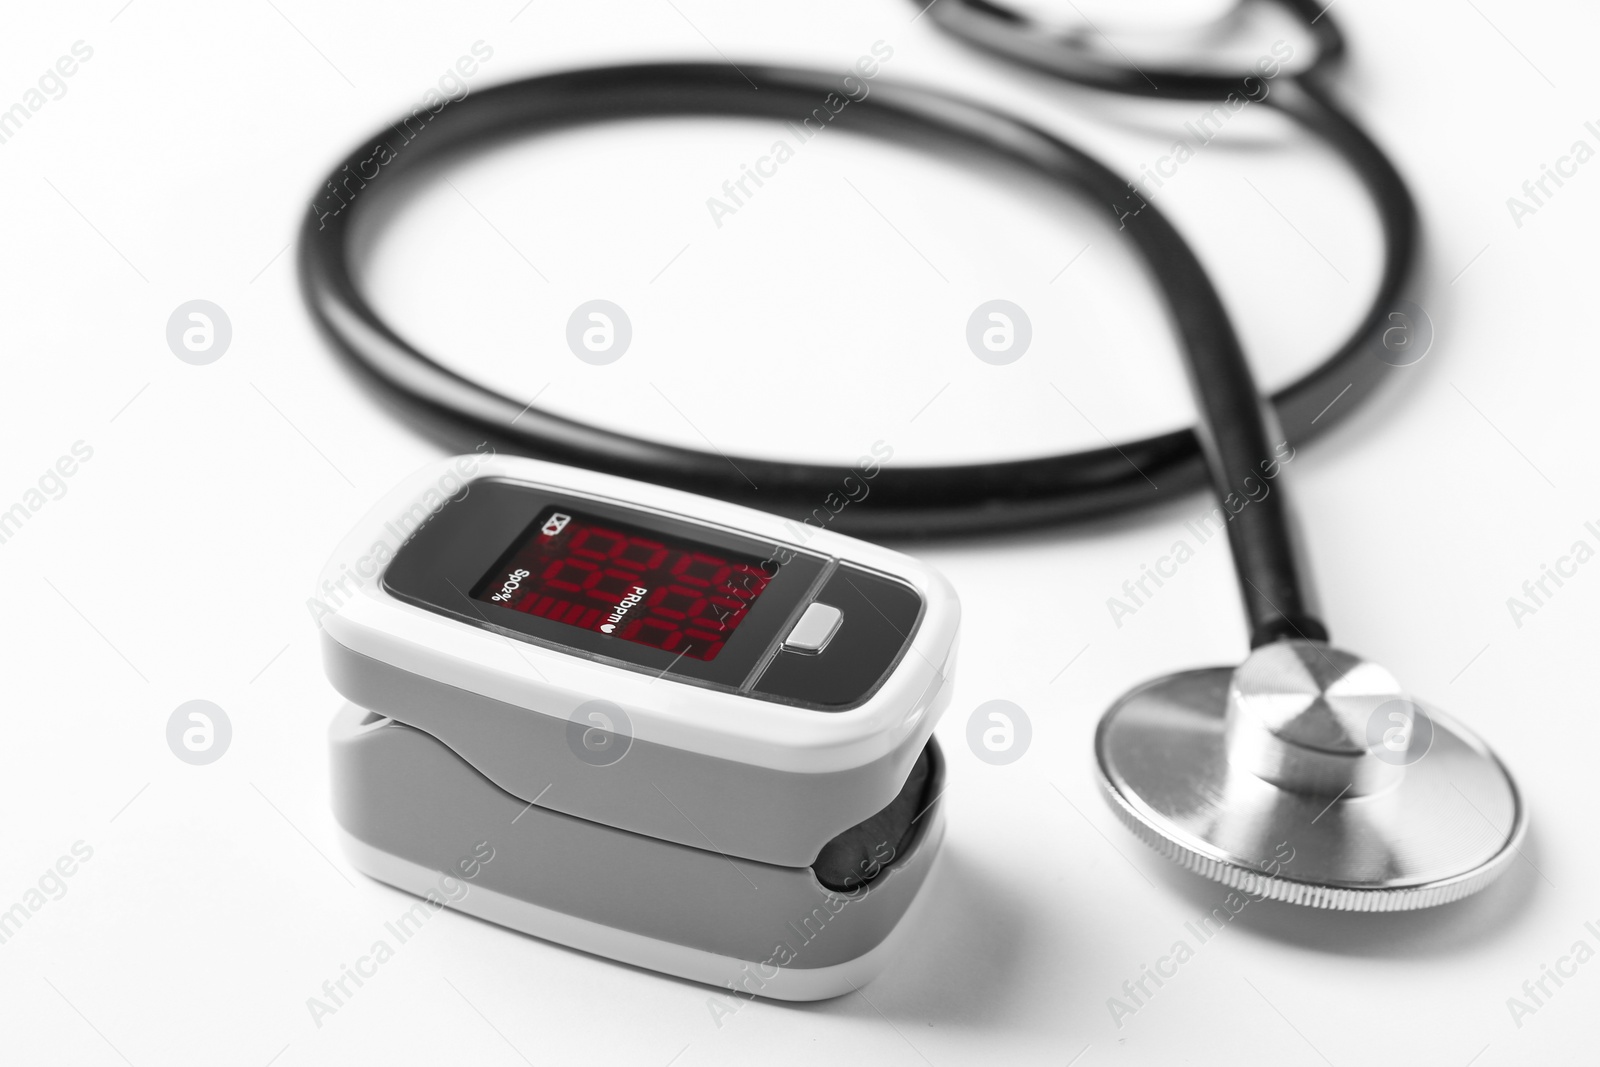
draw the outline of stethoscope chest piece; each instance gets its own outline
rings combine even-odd
[[[1097,729],[1096,752],[1101,784],[1114,811],[1144,842],[1189,870],[1248,893],[1313,907],[1358,911],[1401,911],[1448,903],[1479,891],[1504,872],[1516,855],[1526,828],[1526,811],[1510,774],[1486,745],[1463,726],[1407,696],[1386,669],[1318,642],[1294,640],[1260,646],[1238,669],[1214,668],[1181,672],[1149,682],[1126,695],[1108,710]]]

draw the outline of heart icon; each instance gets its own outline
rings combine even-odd
[[[610,634],[614,632],[615,628],[615,624],[607,622],[609,623],[602,624],[599,629],[603,633]]]

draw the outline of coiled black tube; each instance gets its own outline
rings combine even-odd
[[[1331,357],[1271,398],[1277,419],[1261,401],[1225,309],[1196,256],[1169,221],[1112,171],[1074,146],[1013,116],[938,91],[883,83],[839,115],[836,124],[866,134],[1011,162],[1114,209],[1127,235],[1149,264],[1175,324],[1202,415],[1200,432],[1184,430],[1075,454],[963,465],[886,467],[875,477],[870,497],[838,514],[836,527],[858,535],[915,537],[1000,530],[1089,517],[1166,501],[1210,481],[1220,496],[1244,493],[1274,459],[1278,440],[1299,444],[1337,419],[1375,385],[1385,366],[1370,354],[1415,256],[1415,209],[1403,182],[1378,147],[1336,109],[1320,86],[1320,74],[1343,43],[1325,16],[1315,24],[1319,54],[1312,72],[1274,89],[1272,102],[1336,148],[1357,172],[1378,204],[1386,251],[1381,283],[1363,323]],[[687,448],[636,438],[532,408],[444,367],[406,341],[381,320],[355,284],[349,234],[373,198],[352,193],[348,176],[372,173],[374,154],[387,147],[380,173],[393,176],[505,137],[538,134],[578,124],[656,116],[729,116],[788,119],[808,113],[839,84],[826,73],[775,67],[672,63],[587,69],[532,78],[482,90],[432,116],[423,134],[396,147],[392,127],[367,140],[334,170],[326,186],[353,194],[329,199],[306,220],[298,250],[302,289],[315,321],[355,368],[425,428],[459,445],[488,441],[503,449],[727,499],[780,514],[808,515],[852,473],[845,468],[740,457]],[[1222,99],[1240,79],[1208,74],[1145,74],[1099,65],[1058,42],[1042,41],[1025,22],[983,0],[944,0],[930,9],[939,24],[986,49],[1095,88],[1185,99]],[[1285,494],[1276,490],[1239,511],[1227,524],[1254,645],[1293,635],[1325,640],[1327,631],[1311,613],[1289,530]]]

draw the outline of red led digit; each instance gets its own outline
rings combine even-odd
[[[636,574],[613,567],[595,570],[583,581],[583,590],[590,598],[614,605],[618,603],[635,589],[638,577]]]
[[[507,559],[483,579],[473,596],[480,601],[563,625],[705,661],[713,660],[731,639],[777,571],[776,565],[750,557],[732,556],[705,544],[658,535],[619,524],[600,524],[557,508],[544,512]]]
[[[748,607],[748,602],[731,597],[719,596],[708,599],[707,621],[719,630],[729,630],[735,627],[742,618]]]
[[[672,574],[683,582],[700,587],[707,587],[719,585],[731,571],[731,565],[724,560],[713,557],[700,552],[684,553],[672,566]]]
[[[627,547],[627,537],[615,531],[593,526],[582,526],[570,533],[568,551],[573,555],[595,560],[605,560],[621,554]]]
[[[707,600],[699,591],[680,585],[670,585],[654,589],[645,603],[655,617],[674,620],[681,620],[698,616],[703,610]]]
[[[682,633],[672,622],[654,618],[643,618],[632,624],[622,633],[625,638],[670,652],[677,652]]]
[[[542,575],[544,583],[548,588],[568,592],[579,592],[583,588],[582,583],[589,574],[598,570],[598,566],[584,559],[555,559],[545,569]]]
[[[641,571],[651,571],[661,566],[670,553],[662,543],[635,536],[628,538],[625,548],[615,559],[618,564]]]

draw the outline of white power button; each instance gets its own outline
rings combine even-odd
[[[842,612],[838,608],[815,601],[805,611],[783,642],[783,647],[787,650],[814,654],[821,652],[837,631],[842,621]]]

